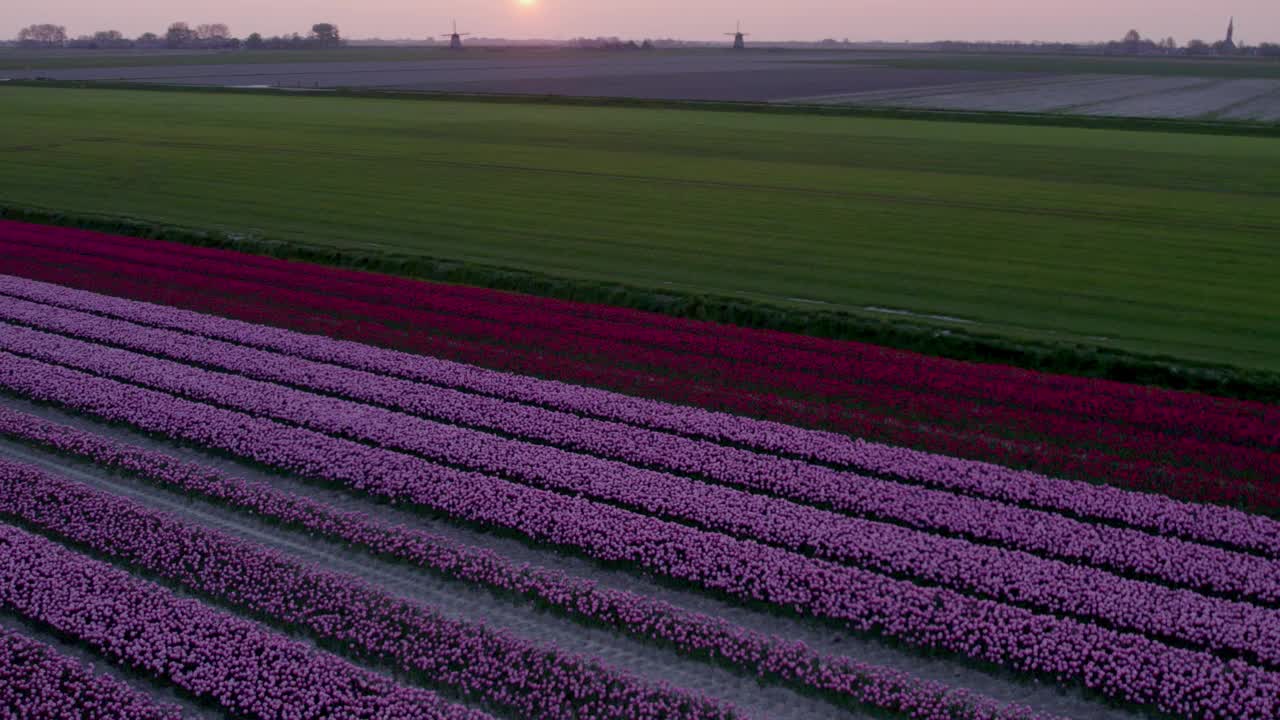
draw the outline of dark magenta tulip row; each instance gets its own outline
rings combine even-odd
[[[673,646],[681,652],[729,663],[750,674],[772,677],[832,696],[837,701],[852,701],[917,720],[986,720],[1048,718],[1018,705],[1005,705],[973,692],[914,677],[904,672],[858,662],[850,658],[819,655],[800,642],[758,633],[715,617],[689,611],[632,592],[604,588],[591,581],[549,569],[511,561],[492,551],[465,545],[423,531],[385,522],[363,513],[339,510],[312,499],[279,491],[267,484],[252,482],[164,454],[0,407],[0,435],[92,462],[107,469],[129,473],[153,483],[196,494],[273,521],[423,567],[441,575],[527,598],[542,606],[651,641]]]
[[[234,276],[212,277],[204,267],[197,271],[168,269],[169,281],[181,284],[215,283],[221,291],[251,295],[270,287],[269,292],[291,294],[293,307],[368,318],[404,327],[427,328],[456,337],[500,339],[505,346],[533,347],[561,354],[573,354],[586,348],[615,364],[663,368],[692,378],[731,380],[734,388],[757,388],[771,392],[799,393],[828,402],[848,402],[883,413],[954,424],[967,429],[984,423],[1021,437],[1030,432],[1035,439],[1067,441],[1077,453],[1084,447],[1113,447],[1123,455],[1145,456],[1167,464],[1182,456],[1208,474],[1239,479],[1243,473],[1269,478],[1280,477],[1280,453],[1180,436],[1169,436],[1137,427],[1122,427],[1096,420],[1041,413],[1029,409],[994,406],[896,388],[879,379],[851,383],[841,379],[821,378],[783,368],[736,364],[727,369],[702,356],[640,348],[629,342],[576,337],[559,332],[537,332],[498,322],[377,306],[341,298],[297,292],[289,285],[263,285]],[[103,259],[99,263],[120,263],[120,258]]]
[[[1224,711],[1240,718],[1269,717],[1280,711],[1280,676],[1240,660],[1225,661],[1205,652],[1172,647],[1148,638],[911,583],[668,522],[478,474],[441,469],[419,459],[208,406],[0,352],[0,388],[183,441],[192,442],[301,476],[337,483],[390,500],[447,514],[459,520],[515,532],[534,541],[580,552],[605,562],[626,564],[719,593],[841,623],[853,631],[877,633],[911,645],[961,654],[975,659],[1082,684],[1121,701],[1150,705],[1162,711],[1199,718],[1220,717]]]
[[[714,719],[742,717],[731,708],[665,685],[649,684],[607,668],[478,624],[444,617],[428,606],[401,600],[350,577],[308,566],[283,554],[210,528],[185,523],[182,519],[119,496],[18,463],[0,460],[0,513],[166,579],[189,590],[349,649],[360,657],[395,665],[399,670],[472,699],[505,709],[522,718]]]
[[[227,251],[81,231],[11,224],[0,227],[0,237],[80,254],[128,260],[174,271],[198,265],[202,271],[232,278],[398,308],[422,308],[569,333],[743,361],[804,369],[826,376],[857,377],[865,381],[923,387],[932,392],[959,395],[1020,406],[1027,404],[1122,424],[1211,433],[1223,426],[1241,428],[1247,437],[1275,442],[1280,416],[1260,403],[1241,403],[1104,382],[1040,374],[998,366],[977,366],[859,343],[834,341],[671,318],[649,313],[575,303],[293,263]],[[1244,425],[1255,418],[1263,422]]]
[[[1154,532],[1241,548],[1280,559],[1280,522],[1230,509],[1176,501],[1157,495],[1138,494],[1104,486],[1055,479],[998,466],[852,440],[839,435],[673,405],[566,384],[506,374],[430,358],[85,292],[18,278],[0,277],[0,292],[53,306],[97,313],[158,328],[167,328],[304,359],[486,396],[688,438],[732,443],[764,453],[780,453],[965,494],[1137,527]],[[756,462],[767,462],[758,454],[727,455],[717,450],[698,469],[726,466],[728,457],[743,458],[748,476]],[[769,460],[769,475],[792,474],[798,465]],[[10,301],[10,315],[31,320],[32,309]],[[598,423],[587,427],[617,436],[620,431]],[[695,446],[681,445],[682,453]]]
[[[313,295],[296,290],[296,282],[266,283],[242,276],[252,269],[217,278],[205,268],[188,278],[189,269],[179,265],[163,269],[177,283],[216,282],[222,290],[254,295],[264,288],[293,295],[293,306],[345,315],[357,314],[378,322],[422,328],[456,337],[501,338],[504,343],[570,354],[590,353],[612,363],[651,366],[697,378],[733,378],[734,387],[758,387],[770,392],[800,392],[829,401],[846,402],[912,418],[928,418],[970,429],[981,423],[1021,437],[1031,431],[1048,439],[1063,439],[1075,447],[1094,446],[1123,448],[1124,454],[1142,454],[1165,460],[1184,455],[1210,473],[1254,473],[1273,478],[1280,477],[1280,454],[1182,436],[1169,436],[1134,425],[1117,425],[1103,419],[1047,413],[1021,406],[1007,407],[892,386],[900,371],[886,365],[878,375],[862,363],[857,368],[829,369],[822,375],[792,372],[790,363],[773,366],[731,363],[727,367],[715,359],[682,351],[673,352],[636,344],[635,338],[621,337],[581,337],[553,323],[549,328],[531,329],[499,320],[435,313],[421,309],[368,304],[325,293]],[[136,260],[137,251],[122,249],[99,260],[99,264]],[[1195,423],[1183,426],[1184,433],[1214,426],[1207,423]],[[522,309],[511,313],[536,316]],[[1276,428],[1265,428],[1274,437]]]
[[[1021,387],[1048,388],[1068,392],[1073,402],[1094,396],[1117,399],[1131,404],[1154,403],[1159,405],[1221,411],[1233,415],[1257,416],[1270,422],[1280,421],[1280,410],[1266,404],[1167,391],[1152,387],[1041,373],[996,364],[981,366],[867,344],[700,321],[605,305],[565,301],[478,288],[421,281],[361,271],[279,260],[269,257],[170,242],[0,220],[0,237],[47,246],[57,243],[84,254],[105,247],[107,256],[118,252],[119,247],[147,250],[154,262],[167,257],[179,258],[179,266],[188,266],[186,258],[243,268],[248,267],[282,269],[291,284],[313,288],[325,293],[379,298],[397,305],[415,306],[438,296],[462,298],[474,304],[515,305],[561,322],[562,316],[600,318],[642,327],[660,328],[714,340],[720,343],[767,341],[770,347],[792,348],[863,361],[889,362],[901,366],[931,366],[935,372],[962,377],[977,377],[976,370],[998,382],[1012,382]],[[345,292],[336,291],[335,282],[345,283]],[[755,351],[755,345],[749,343],[747,353]]]
[[[537,445],[532,445],[233,375],[215,372],[0,322],[0,349],[239,411],[394,450],[406,450],[434,460],[510,478],[539,487],[617,504],[637,511],[883,573],[942,586],[996,600],[1102,622],[1107,625],[1243,657],[1269,665],[1280,665],[1280,612],[1120,578],[1106,572],[876,522],[857,519],[787,502]],[[1221,558],[1164,558],[1179,568],[1193,559],[1205,560],[1196,573],[1219,584],[1260,585],[1257,594],[1270,601],[1280,598],[1280,566],[1259,558],[1190,546]],[[1171,618],[1199,618],[1195,623],[1171,622]],[[1015,531],[1030,532],[1035,525],[1013,527]]]
[[[313,361],[206,338],[10,298],[0,304],[0,319],[137,351],[396,408],[423,415],[619,459],[630,463],[707,477],[726,484],[765,491],[791,499],[918,528],[977,539],[1064,560],[1086,563],[1171,584],[1240,594],[1252,578],[1265,577],[1272,566],[1258,558],[1239,558],[1230,552],[1127,529],[1082,522],[1057,515],[986,500],[850,474],[794,460],[635,427]],[[1238,583],[1222,583],[1222,568],[1238,565]],[[1280,602],[1280,579],[1277,575],[1275,586],[1257,598]],[[126,366],[137,371],[139,364],[127,360]],[[812,522],[845,523],[818,518]]]
[[[0,606],[83,643],[115,662],[173,684],[196,697],[215,703],[234,716],[271,720],[319,720],[337,717],[385,720],[481,720],[489,716],[447,703],[431,692],[403,686],[248,621],[197,602],[17,528],[0,523]]]
[[[14,720],[34,719],[61,720],[179,720],[181,713],[177,707],[162,703],[110,676],[95,672],[92,667],[59,653],[55,648],[0,627],[0,716]]]
[[[1047,444],[1041,440],[1016,440],[901,421],[892,417],[837,408],[828,404],[811,405],[787,398],[716,387],[704,382],[680,380],[648,371],[635,371],[613,365],[592,364],[506,345],[500,348],[458,340],[448,336],[426,335],[353,319],[322,315],[300,308],[280,309],[266,303],[263,297],[226,296],[218,287],[199,294],[193,287],[137,280],[126,275],[83,272],[67,264],[33,264],[15,260],[12,254],[0,254],[0,270],[223,314],[254,322],[293,327],[316,333],[349,338],[538,375],[554,377],[748,415],[772,417],[801,425],[830,427],[850,434],[962,457],[995,460],[1011,465],[1043,468],[1072,477],[1083,477],[1199,501],[1240,504],[1262,509],[1280,508],[1280,484],[1259,484],[1209,476],[1196,469],[1173,467],[1155,461],[1082,451],[1079,447]]]

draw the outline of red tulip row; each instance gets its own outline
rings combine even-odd
[[[890,578],[563,495],[505,482],[482,474],[443,470],[422,460],[25,359],[0,352],[0,388],[29,397],[235,455],[286,472],[333,483],[452,516],[458,520],[514,532],[536,542],[580,552],[601,561],[626,564],[719,593],[837,622],[856,631],[877,633],[911,645],[956,653],[981,661],[1079,683],[1125,702],[1146,704],[1164,712],[1198,718],[1222,717],[1269,718],[1280,711],[1280,676],[1239,660],[1225,661],[1207,653],[1173,647],[1145,637]]]
[[[154,268],[154,282],[181,279],[188,306],[226,311],[226,307],[209,307],[232,290],[255,295],[254,303],[288,300],[289,305],[275,307],[274,317],[253,317],[258,321],[318,323],[305,329],[322,329],[431,353],[522,370],[559,373],[568,378],[693,402],[711,401],[724,408],[741,412],[759,412],[793,422],[817,424],[896,443],[908,443],[938,451],[1044,468],[1057,473],[1108,480],[1143,489],[1155,489],[1191,499],[1237,502],[1267,507],[1276,491],[1265,485],[1277,475],[1277,453],[1248,447],[1227,447],[1216,441],[1152,431],[1122,431],[1112,424],[999,405],[976,406],[946,395],[918,394],[903,406],[902,397],[861,410],[814,400],[797,403],[789,399],[746,392],[740,384],[741,371],[730,377],[714,369],[691,381],[678,375],[655,378],[652,371],[626,369],[637,356],[636,345],[614,340],[587,343],[580,335],[561,340],[532,336],[521,342],[521,326],[447,314],[428,317],[428,332],[404,331],[386,324],[389,317],[410,323],[417,311],[271,287],[231,278],[186,277],[176,268]],[[668,353],[644,362],[664,373],[687,364],[692,355]],[[612,341],[620,354],[604,368],[579,358],[582,353],[592,353]],[[891,416],[911,416],[919,408],[934,425],[924,429],[904,420],[885,422],[883,407],[891,407]],[[1203,428],[1223,427],[1229,410],[1217,417],[1197,416],[1186,427]],[[860,392],[912,393],[859,377]],[[983,435],[951,427],[972,422],[975,417],[995,421]],[[570,355],[548,356],[543,350],[559,341]],[[429,333],[446,331],[484,338],[471,341]],[[775,380],[779,373],[771,368],[758,377]],[[1257,426],[1273,433],[1275,426],[1263,420]],[[314,320],[298,316],[307,312],[323,314]],[[496,339],[503,344],[501,354],[490,344]],[[1093,445],[1096,449],[1082,452],[1079,445]],[[1240,408],[1234,408],[1237,418],[1247,417]]]
[[[253,482],[165,454],[0,407],[0,435],[114,470],[129,473],[151,483],[208,499],[316,536],[352,545],[374,554],[403,560],[446,577],[515,595],[580,620],[608,627],[641,639],[675,647],[680,652],[728,663],[748,674],[774,678],[830,697],[837,702],[854,702],[916,720],[1050,720],[1023,707],[1004,704],[969,691],[917,678],[901,671],[861,663],[848,657],[820,655],[799,642],[762,634],[715,617],[685,610],[637,593],[600,587],[597,583],[565,573],[510,560],[490,550],[470,546],[358,512],[340,510],[318,501],[278,490],[267,483]]]
[[[1265,511],[1280,509],[1280,485],[1218,478],[1190,468],[1169,466],[1140,458],[1124,458],[1039,442],[1023,442],[906,422],[887,416],[833,409],[830,405],[807,405],[777,396],[730,391],[696,382],[688,382],[608,365],[594,365],[538,352],[523,353],[514,349],[463,343],[447,337],[413,334],[376,324],[342,321],[327,315],[280,309],[264,304],[259,298],[196,293],[190,288],[136,280],[126,276],[84,272],[68,266],[19,263],[15,268],[11,257],[0,255],[0,271],[131,297],[181,306],[250,321],[457,359],[479,365],[556,378],[751,416],[771,417],[804,426],[828,427],[848,434],[901,446],[917,447],[945,455],[986,460],[1010,466],[1036,468],[1064,476],[1097,479],[1123,487],[1156,492],[1192,501],[1239,505]]]
[[[850,369],[831,377],[794,372],[788,368],[724,362],[688,352],[640,345],[627,338],[599,338],[562,332],[559,328],[531,329],[505,319],[476,318],[384,305],[296,290],[292,283],[271,285],[244,275],[218,277],[205,268],[155,267],[133,263],[126,248],[123,258],[44,253],[45,258],[79,257],[99,271],[125,274],[156,273],[166,281],[190,288],[215,288],[216,292],[255,296],[277,305],[401,327],[425,329],[432,333],[489,344],[500,338],[503,347],[535,348],[592,363],[646,369],[730,387],[797,396],[808,403],[830,404],[952,427],[980,427],[996,436],[1049,441],[1099,449],[1127,456],[1174,461],[1209,472],[1237,476],[1280,477],[1280,456],[1267,446],[1262,449],[1189,436],[1190,432],[1226,426],[1223,419],[1196,422],[1190,417],[1181,426],[1186,432],[1172,435],[1143,428],[1029,408],[977,403],[954,396],[893,386],[895,371],[890,367],[878,375]],[[12,248],[18,253],[39,257],[43,251]],[[1257,431],[1270,436],[1280,431],[1265,426]]]
[[[770,363],[840,375],[891,372],[876,378],[897,384],[930,386],[933,390],[987,400],[998,399],[1020,407],[1032,399],[1041,407],[1090,416],[1101,416],[1123,424],[1186,429],[1187,413],[1196,414],[1195,424],[1213,426],[1223,421],[1238,422],[1243,414],[1265,422],[1250,426],[1259,439],[1275,441],[1280,412],[1262,403],[1244,403],[1107,382],[1036,373],[1000,366],[982,367],[869,345],[707,323],[618,308],[570,302],[419,281],[335,268],[305,266],[272,258],[87,231],[0,222],[0,236],[67,249],[79,253],[121,258],[127,253],[138,262],[180,269],[195,264],[218,275],[281,284],[322,294],[409,308],[426,308],[497,319],[528,326],[553,328],[558,332],[604,337],[745,361]],[[768,343],[771,354],[761,357],[761,343]]]
[[[457,363],[81,291],[18,278],[0,278],[0,295],[7,295],[0,316],[11,321],[183,361],[435,417],[651,467],[767,492],[813,504],[966,535],[979,531],[942,508],[964,504],[969,514],[1014,527],[1027,523],[1040,529],[1035,533],[1002,532],[982,538],[1026,549],[1167,579],[1162,558],[1175,550],[1147,547],[1153,539],[1126,530],[1067,520],[1063,514],[1280,558],[1280,524],[1263,516],[1077,482],[1058,480],[997,466],[856,441],[837,435],[609,393],[605,391],[501,373]],[[1179,575],[1198,563],[1179,562]],[[1177,555],[1187,559],[1190,549],[1178,545]],[[1020,506],[1011,509],[982,499]],[[1023,512],[1020,508],[1056,513]]]

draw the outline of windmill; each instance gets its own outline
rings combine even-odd
[[[738,50],[745,50],[745,38],[748,34],[741,32],[741,24],[739,20],[735,32],[731,33],[724,33],[734,37],[733,49]]]
[[[462,37],[470,35],[470,33],[459,33],[457,29],[457,24],[455,19],[453,22],[453,29],[451,33],[442,35],[442,37],[450,37],[450,50],[463,50]]]

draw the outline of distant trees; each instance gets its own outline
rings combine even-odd
[[[193,28],[187,22],[173,22],[165,33],[164,42],[165,46],[172,49],[232,49],[240,47],[241,43],[237,38],[232,37],[228,26],[223,23],[211,23],[201,24]]]
[[[1192,55],[1205,55],[1209,53],[1211,49],[1209,45],[1205,41],[1198,39],[1193,39],[1187,43],[1186,50],[1187,54]]]
[[[335,25],[328,23],[319,23],[312,27],[312,32],[305,36],[295,33],[282,36],[264,37],[258,33],[253,33],[244,41],[243,45],[246,49],[257,50],[289,50],[312,49],[339,47],[345,45],[345,41],[341,39],[339,28]]]
[[[598,37],[596,38],[576,38],[568,42],[570,46],[581,49],[620,51],[639,50],[651,50],[655,47],[653,41],[647,40],[638,45],[634,40],[624,41],[616,37]]]
[[[126,38],[118,30],[103,30],[90,35],[81,36],[67,43],[67,47],[86,49],[128,49],[134,47],[134,42]]]
[[[184,48],[189,46],[195,38],[195,33],[186,22],[175,22],[171,24],[166,32],[165,38],[167,47],[174,49]]]
[[[1258,46],[1258,53],[1260,56],[1271,57],[1280,57],[1280,44],[1270,43],[1263,43]]]
[[[97,31],[93,37],[95,45],[99,48],[107,49],[128,48],[133,47],[133,41],[125,38],[121,32],[115,30]]]
[[[20,30],[17,38],[20,45],[40,47],[59,47],[65,44],[67,40],[66,30],[64,26],[49,24],[33,24]]]
[[[1179,54],[1179,47],[1177,42],[1172,36],[1161,39],[1143,38],[1137,30],[1131,29],[1126,33],[1121,41],[1108,43],[1103,47],[1105,54],[1119,54],[1142,55],[1152,54],[1169,55]],[[1096,52],[1096,46],[1083,46],[1083,52]],[[1206,51],[1209,46],[1205,45]]]
[[[338,47],[341,43],[340,32],[338,26],[331,23],[319,23],[312,26],[310,38],[321,47]]]
[[[1108,49],[1111,52],[1118,52],[1132,55],[1156,52],[1162,46],[1150,39],[1144,39],[1136,29],[1130,29],[1119,43],[1111,43]]]
[[[1237,46],[1233,43],[1229,43],[1224,40],[1215,42],[1212,46],[1213,52],[1220,55],[1230,55],[1237,54],[1243,51],[1243,48]]]
[[[211,24],[202,24],[197,27],[194,34],[195,39],[201,41],[212,42],[227,41],[230,37],[230,32],[228,26],[222,23],[215,23]]]

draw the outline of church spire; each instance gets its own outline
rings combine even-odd
[[[1226,43],[1229,44],[1233,44],[1234,28],[1234,17],[1232,16],[1229,22],[1229,25],[1227,30]]]

